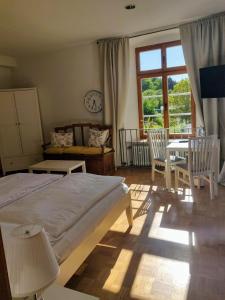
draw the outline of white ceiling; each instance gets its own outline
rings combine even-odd
[[[123,0],[0,0],[0,52],[9,55],[17,55],[57,49],[91,41],[101,38],[135,33],[182,22],[225,10],[225,0]],[[124,6],[131,3],[136,4],[136,9],[131,11],[124,10]]]

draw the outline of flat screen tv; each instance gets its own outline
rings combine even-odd
[[[218,65],[220,66],[215,66],[203,68],[200,69],[200,78],[201,94],[201,98],[218,98],[225,97],[225,65]]]

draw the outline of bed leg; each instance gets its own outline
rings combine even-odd
[[[132,227],[133,225],[133,218],[132,207],[131,202],[128,207],[126,209],[126,214],[129,226]]]

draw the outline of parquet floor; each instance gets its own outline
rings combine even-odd
[[[70,281],[67,286],[73,289],[96,296],[103,300],[115,300],[120,299],[131,300],[202,300],[225,300],[225,187],[219,187],[219,197],[211,202],[209,196],[209,190],[207,186],[196,192],[196,198],[194,202],[189,188],[181,188],[179,195],[165,190],[162,176],[158,175],[153,185],[151,181],[150,171],[146,169],[120,169],[116,174],[126,177],[126,182],[130,186],[133,206],[134,220],[134,225],[132,229],[128,228],[125,214],[122,215],[88,258],[86,267],[81,275],[75,275]]]

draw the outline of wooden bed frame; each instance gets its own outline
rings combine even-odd
[[[133,226],[133,219],[131,201],[130,194],[128,193],[120,199],[108,213],[94,231],[89,234],[83,241],[79,246],[77,246],[67,259],[61,263],[60,268],[60,274],[56,282],[63,286],[67,283],[67,282],[75,273],[96,246],[101,240],[110,228],[118,218],[125,209],[129,226]],[[10,290],[4,251],[1,234],[1,229],[0,232],[0,266],[1,270],[0,275],[0,299],[8,300],[12,300]]]
[[[75,273],[92,251],[101,240],[110,228],[115,222],[125,209],[129,226],[133,226],[133,219],[131,202],[130,193],[121,198],[107,214],[95,230],[88,235],[79,246],[77,246],[67,259],[61,263],[60,268],[60,274],[56,282],[63,286],[67,283],[67,282]]]

